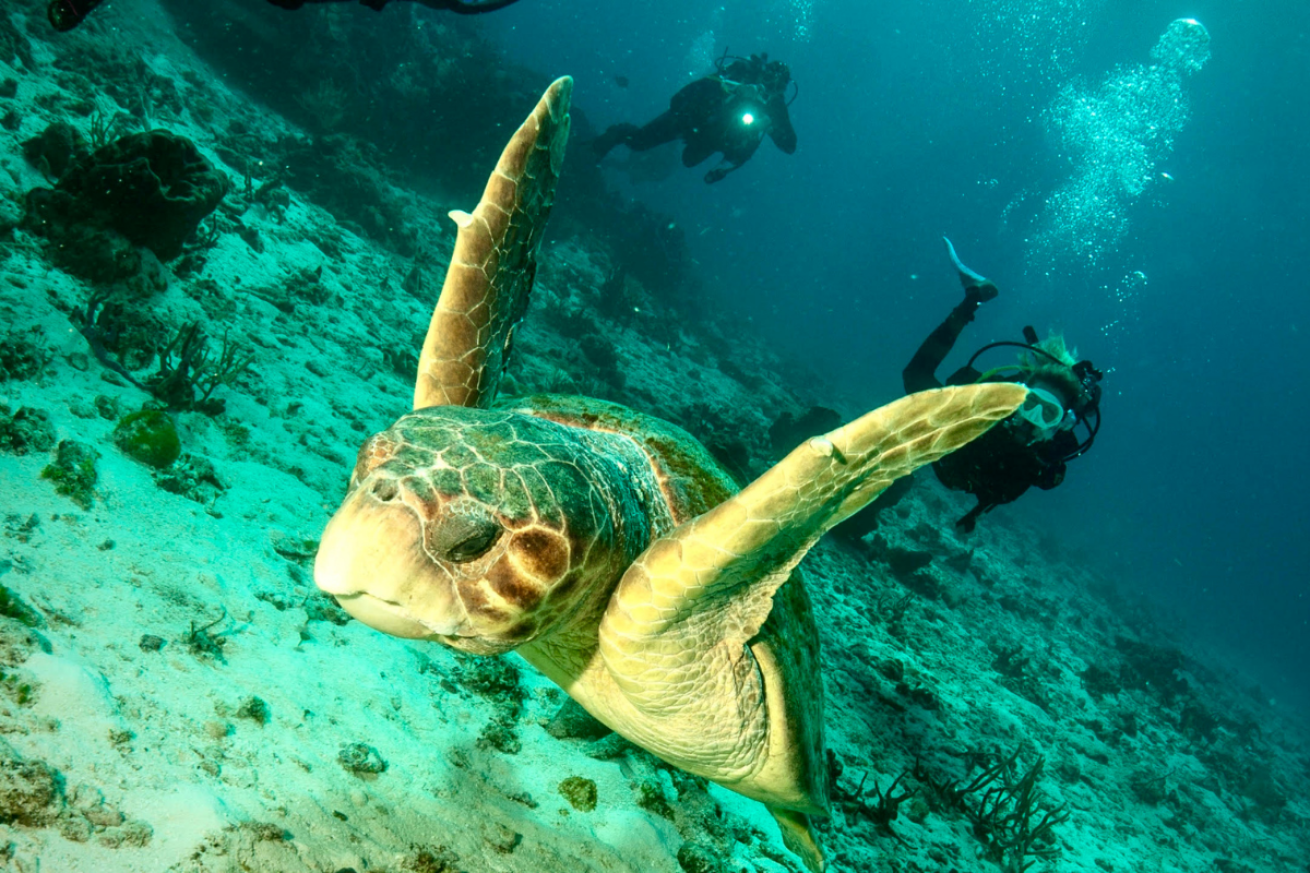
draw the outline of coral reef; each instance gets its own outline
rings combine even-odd
[[[344,2],[286,14],[262,2],[165,0],[214,69],[180,44],[155,0],[114,0],[75,34],[52,37],[37,5],[0,14],[0,136],[9,159],[0,198],[0,307],[7,335],[0,347],[0,472],[6,504],[0,539],[0,867],[67,871],[94,863],[131,873],[220,873],[236,866],[289,873],[333,871],[774,871],[798,869],[766,816],[633,748],[515,659],[471,659],[370,633],[314,588],[312,569],[324,507],[339,498],[350,452],[409,402],[419,339],[451,255],[448,210],[475,198],[509,124],[534,97],[541,77],[508,64],[466,24],[398,2],[379,15]],[[821,832],[837,870],[1175,870],[1179,872],[1300,870],[1310,853],[1306,735],[1282,703],[1211,660],[1097,569],[1013,516],[962,540],[950,528],[963,507],[931,482],[918,481],[858,542],[820,542],[804,564],[822,628],[835,814]],[[832,419],[817,420],[770,440],[769,424],[819,403],[856,407],[751,336],[744,322],[713,314],[714,288],[698,295],[683,226],[607,190],[584,151],[573,147],[540,269],[535,310],[515,339],[511,393],[555,389],[611,398],[686,423],[747,479]],[[235,188],[180,241],[181,255],[167,261],[88,206],[86,223],[18,224],[25,190],[39,213],[95,151],[159,125],[190,141]],[[167,467],[143,469],[111,447],[116,423],[148,402],[167,407],[186,449]],[[577,112],[574,139],[589,135]]]
[[[80,131],[67,121],[54,121],[39,134],[22,142],[22,152],[27,161],[49,178],[58,181],[77,161],[89,154],[89,148]]]

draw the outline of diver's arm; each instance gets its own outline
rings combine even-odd
[[[761,139],[753,139],[749,145],[733,151],[731,154],[725,153],[723,159],[718,166],[708,172],[704,178],[707,185],[720,181],[730,173],[736,171],[747,162],[759,146]]]
[[[773,97],[768,106],[768,112],[771,123],[768,132],[769,136],[780,150],[787,154],[793,154],[797,147],[797,137],[790,121],[788,109],[781,95]]]
[[[741,164],[734,164],[725,160],[716,167],[705,174],[704,181],[708,184],[713,184],[721,180],[731,173],[740,168]]]

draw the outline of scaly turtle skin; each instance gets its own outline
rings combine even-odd
[[[388,634],[436,641],[472,653],[492,655],[515,649],[607,726],[667,761],[766,804],[779,822],[786,843],[815,871],[825,864],[806,817],[828,811],[818,629],[797,563],[825,531],[871,501],[896,478],[961,446],[1016,410],[1027,392],[1021,385],[995,383],[914,394],[804,444],[742,491],[689,434],[665,422],[601,400],[547,395],[494,402],[514,329],[526,310],[542,228],[548,216],[569,127],[570,79],[553,84],[505,150],[475,213],[451,213],[460,227],[452,262],[421,353],[413,411],[361,447],[347,496],[322,536],[315,581],[356,618]]]

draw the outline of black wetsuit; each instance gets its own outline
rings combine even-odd
[[[506,7],[518,0],[486,0],[482,3],[475,0],[409,0],[431,8],[449,11],[459,14],[478,14]],[[298,9],[307,4],[350,2],[358,2],[372,9],[379,10],[393,0],[267,0],[274,5],[286,9]]]
[[[998,505],[1015,500],[1032,486],[1049,490],[1063,482],[1066,469],[1065,458],[1078,449],[1078,440],[1071,431],[1061,429],[1051,439],[1028,444],[1011,417],[998,424],[982,436],[933,464],[934,472],[945,487],[970,493],[978,499],[978,504],[956,523],[967,532],[973,530],[978,517]],[[965,325],[972,321],[979,302],[976,289],[970,289],[965,298],[925,340],[903,371],[904,388],[908,393],[943,387],[935,372],[954,345]],[[980,375],[968,367],[947,378],[946,385],[970,384]]]
[[[782,151],[788,154],[796,152],[797,140],[782,92],[766,90],[763,85],[738,82],[717,74],[694,81],[677,92],[670,101],[670,109],[646,125],[620,124],[610,127],[592,143],[598,159],[603,157],[616,146],[622,144],[634,151],[645,151],[676,140],[684,141],[683,166],[693,167],[719,151],[729,167],[712,170],[706,177],[707,182],[717,181],[749,160],[767,134]],[[752,119],[749,123],[743,119],[749,113]]]
[[[67,31],[79,26],[90,12],[105,0],[50,0],[47,7],[49,20],[56,30]],[[431,8],[449,11],[459,14],[479,14],[503,8],[519,0],[447,0],[408,0]],[[372,9],[379,10],[392,0],[267,0],[271,4],[286,9],[298,9],[307,4],[343,2],[358,2]]]

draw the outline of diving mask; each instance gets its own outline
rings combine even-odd
[[[1024,403],[1015,414],[1017,418],[1031,425],[1033,433],[1032,442],[1050,439],[1057,431],[1071,428],[1075,422],[1075,414],[1071,411],[1067,411],[1057,395],[1045,387],[1030,387]]]

